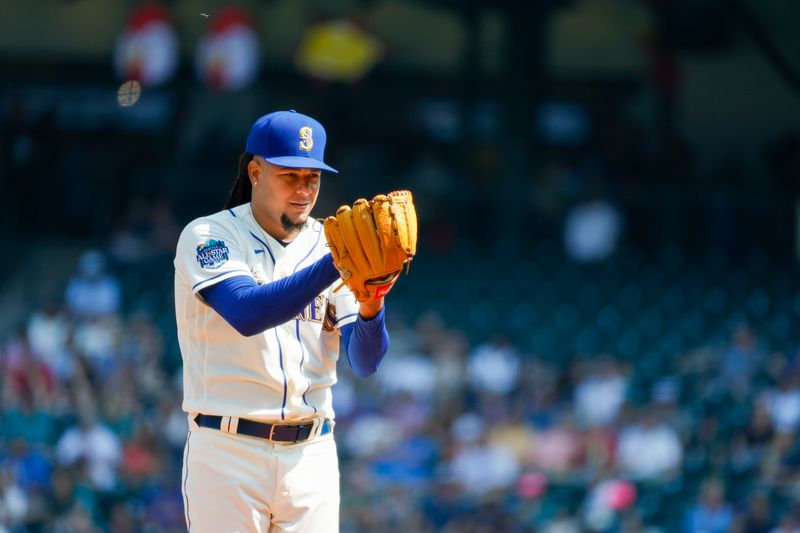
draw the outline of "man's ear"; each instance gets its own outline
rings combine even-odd
[[[256,185],[261,177],[260,174],[261,169],[255,159],[252,159],[248,164],[247,168],[250,179],[252,185]]]

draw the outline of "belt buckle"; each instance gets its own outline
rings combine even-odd
[[[274,433],[277,426],[277,424],[271,424],[270,426],[270,430],[267,438],[268,438],[269,441],[273,441]]]

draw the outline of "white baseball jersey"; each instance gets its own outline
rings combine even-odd
[[[255,220],[249,203],[192,221],[181,233],[175,259],[175,295],[178,337],[184,364],[184,407],[185,412],[245,418],[264,421],[292,421],[323,417],[333,419],[331,387],[336,381],[336,363],[339,355],[340,327],[357,320],[358,302],[346,286],[333,293],[338,281],[315,298],[295,319],[250,337],[243,336],[202,300],[199,291],[223,280],[237,276],[250,276],[261,284],[287,277],[329,253],[321,223],[310,218],[293,242],[284,246],[264,231]]]

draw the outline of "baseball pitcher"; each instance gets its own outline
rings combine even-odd
[[[184,402],[190,425],[185,448],[182,485],[187,526],[190,532],[338,532],[339,478],[331,394],[341,342],[354,372],[362,378],[376,372],[390,341],[384,322],[384,298],[416,251],[417,220],[410,192],[398,191],[342,207],[322,223],[309,216],[317,200],[324,171],[337,172],[323,161],[327,134],[318,121],[293,111],[278,111],[259,118],[251,128],[239,166],[239,174],[223,211],[191,221],[181,234],[174,259],[176,317],[183,362]]]

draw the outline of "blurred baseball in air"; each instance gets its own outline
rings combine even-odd
[[[199,78],[212,89],[222,91],[234,91],[250,85],[257,76],[259,64],[258,40],[252,19],[245,10],[235,7],[226,7],[211,15],[207,30],[199,42],[196,51],[196,67]]]
[[[139,99],[141,94],[141,84],[135,80],[128,80],[121,84],[117,92],[117,100],[119,105],[123,107],[129,107],[135,105]]]
[[[124,80],[135,80],[145,87],[154,87],[169,81],[176,72],[179,58],[177,36],[172,23],[169,11],[158,4],[147,4],[135,8],[131,13],[125,27],[117,40],[113,60],[117,75]]]

